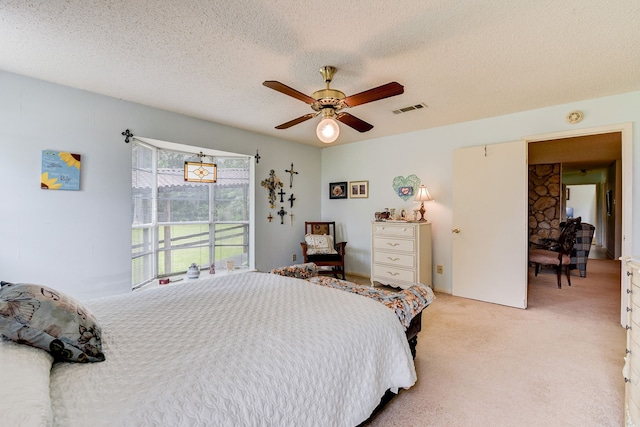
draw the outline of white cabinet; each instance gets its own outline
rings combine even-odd
[[[426,222],[419,223],[399,222],[372,222],[371,276],[371,283],[377,282],[397,287],[406,288],[416,283],[421,283],[432,287],[432,259],[431,236],[431,224]]]
[[[628,301],[626,309],[628,314],[628,318],[625,326],[627,330],[627,344],[624,369],[623,374],[625,382],[625,425],[629,427],[634,426],[640,426],[640,260],[626,260],[626,267],[628,280]]]

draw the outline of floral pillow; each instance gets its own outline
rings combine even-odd
[[[313,255],[336,254],[338,253],[335,249],[332,235],[321,234],[323,235],[313,234],[305,234],[305,241],[307,245],[307,255]]]
[[[276,274],[289,277],[293,277],[303,279],[314,277],[318,275],[318,266],[314,263],[306,263],[302,264],[298,264],[285,267],[278,268],[271,270],[270,274]]]
[[[18,343],[27,344],[50,352],[57,361],[96,362],[104,361],[105,357],[102,351],[101,328],[92,313],[78,301],[71,297],[45,286],[30,284],[13,284],[2,281],[0,291],[0,334]]]

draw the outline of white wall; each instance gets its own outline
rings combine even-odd
[[[293,143],[120,100],[0,71],[0,180],[2,184],[0,214],[0,280],[45,284],[82,299],[131,291],[131,145],[126,143],[120,133],[128,128],[136,135],[226,151],[252,155],[259,149],[261,158],[256,168],[256,268],[266,270],[291,263],[291,253],[301,257],[299,241],[303,241],[305,218],[319,219],[320,203],[317,193],[317,183],[320,179],[320,150],[310,146]],[[40,189],[41,153],[45,148],[82,154],[81,191],[53,191]],[[272,168],[288,184],[288,175],[284,171],[293,163],[299,174],[295,176],[293,191],[297,199],[294,206],[294,225],[280,225],[278,216],[271,224],[266,221],[269,210],[265,189],[259,185]],[[290,212],[288,201],[283,207]]]
[[[403,202],[393,191],[391,184],[395,176],[417,175],[427,187],[435,200],[427,205],[427,218],[433,222],[433,264],[444,265],[444,274],[434,274],[434,288],[441,291],[451,292],[451,280],[452,176],[452,153],[455,148],[514,141],[531,136],[629,122],[633,122],[633,169],[640,169],[640,92],[633,92],[475,121],[329,148],[322,149],[322,180],[320,186],[322,197],[322,218],[335,220],[341,224],[344,239],[348,242],[346,268],[348,272],[369,275],[370,237],[370,222],[374,217],[374,212],[384,208],[412,206],[410,202]],[[369,180],[369,199],[328,200],[328,186],[331,181]],[[633,174],[633,212],[640,213],[640,174]],[[575,109],[583,111],[586,118],[577,125],[569,125],[565,120],[566,113]],[[632,235],[632,251],[640,254],[640,226],[635,226]],[[409,114],[424,114],[425,120],[429,120],[429,109]]]
[[[581,216],[581,221],[590,224],[596,224],[596,184],[585,184],[583,185],[567,185],[566,187],[570,195],[570,199],[566,201],[566,207],[574,208],[574,217]]]
[[[261,270],[289,264],[293,252],[301,259],[299,242],[303,240],[303,221],[308,220],[337,220],[338,234],[348,242],[347,272],[369,275],[370,225],[375,211],[388,207],[412,209],[413,204],[396,196],[391,185],[394,177],[415,174],[427,185],[435,201],[427,204],[427,218],[433,222],[433,263],[444,265],[444,274],[434,274],[434,288],[447,292],[451,291],[451,175],[452,152],[455,148],[511,141],[527,136],[628,122],[633,122],[633,169],[640,167],[640,92],[623,94],[340,146],[318,149],[95,94],[0,71],[0,173],[2,202],[0,212],[0,280],[42,283],[81,298],[128,292],[130,288],[130,147],[119,133],[128,127],[135,135],[252,155],[259,149],[262,157],[256,168],[256,267]],[[45,149],[70,151],[82,154],[81,191],[48,191],[39,189],[41,153]],[[294,224],[279,225],[279,216],[270,224],[265,220],[269,212],[265,191],[259,184],[273,168],[286,183],[291,162],[300,173],[296,175],[293,191],[296,197]],[[369,180],[370,198],[329,200],[328,187],[331,181]],[[640,213],[640,174],[633,174],[633,210]],[[578,125],[568,125],[563,118],[573,109],[583,110],[586,118]],[[632,230],[632,251],[640,254],[640,230],[638,226]],[[421,113],[428,119],[428,109]]]

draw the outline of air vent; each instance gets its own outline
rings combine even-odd
[[[405,107],[395,110],[391,111],[395,114],[400,114],[419,109],[428,108],[428,106],[424,103],[420,103],[418,104],[417,104]]]

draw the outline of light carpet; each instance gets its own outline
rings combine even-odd
[[[544,271],[534,278],[532,268],[529,273],[528,308],[524,310],[436,293],[437,299],[423,313],[423,330],[419,334],[416,362],[418,381],[411,389],[402,391],[389,405],[370,422],[368,426],[564,426],[623,426],[623,406],[624,384],[621,373],[626,342],[626,330],[619,325],[620,310],[620,265],[618,261],[589,259],[587,278],[572,274],[572,286],[568,287],[564,275],[562,289],[558,289],[554,272]]]

